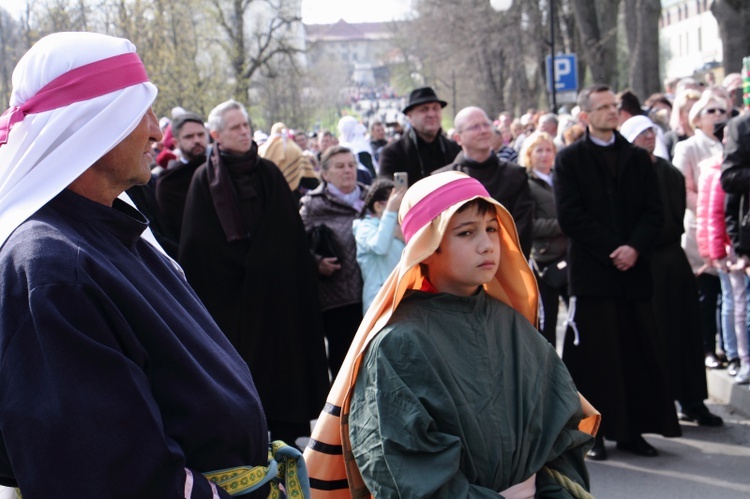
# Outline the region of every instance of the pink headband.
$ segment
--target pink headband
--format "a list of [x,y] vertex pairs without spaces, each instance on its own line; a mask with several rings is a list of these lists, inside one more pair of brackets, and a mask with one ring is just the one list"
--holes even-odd
[[402,230],[407,243],[416,232],[429,223],[449,207],[461,201],[468,200],[476,196],[489,197],[487,190],[476,180],[472,178],[462,178],[441,186],[430,193],[415,204],[404,217],[402,223]]
[[130,52],[91,63],[71,70],[55,78],[41,89],[32,97],[20,106],[9,108],[0,117],[0,146],[7,143],[8,136],[13,126],[24,119],[26,115],[40,113],[67,106],[80,101],[89,100],[136,84],[148,82],[148,77],[144,66],[137,54]]

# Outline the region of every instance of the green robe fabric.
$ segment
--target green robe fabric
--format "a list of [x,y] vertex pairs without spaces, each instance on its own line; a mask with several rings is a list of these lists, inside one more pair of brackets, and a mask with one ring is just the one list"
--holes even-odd
[[582,416],[579,398],[571,377],[553,347],[515,310],[481,292],[471,297],[413,292],[402,301],[388,326],[371,342],[359,373],[351,400],[350,435],[355,460],[370,492],[377,498],[460,497],[498,497],[498,492],[523,481],[536,472],[537,497],[554,498],[572,497],[541,469],[545,466],[558,470],[588,490],[589,482],[583,459],[594,438],[576,429]]

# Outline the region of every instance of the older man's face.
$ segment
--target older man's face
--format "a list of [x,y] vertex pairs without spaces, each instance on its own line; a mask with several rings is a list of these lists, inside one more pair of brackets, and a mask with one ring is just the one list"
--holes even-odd
[[151,177],[150,167],[154,158],[151,143],[160,141],[162,137],[157,118],[150,107],[137,126],[128,136],[102,157],[91,167],[96,173],[107,185],[103,187],[113,191],[122,192],[135,185],[141,185],[147,183]]
[[416,106],[408,111],[407,115],[415,131],[424,139],[431,140],[436,137],[441,127],[442,113],[442,108],[440,103],[436,102],[432,102]]
[[220,145],[222,149],[231,154],[238,155],[242,155],[248,152],[252,146],[252,131],[247,118],[239,109],[228,109],[223,115],[225,125],[222,130],[212,131],[211,133],[214,138]]
[[464,115],[460,121],[456,123],[457,131],[457,142],[462,148],[465,155],[477,160],[484,159],[492,147],[493,131],[491,122],[483,111],[477,109],[471,111]]

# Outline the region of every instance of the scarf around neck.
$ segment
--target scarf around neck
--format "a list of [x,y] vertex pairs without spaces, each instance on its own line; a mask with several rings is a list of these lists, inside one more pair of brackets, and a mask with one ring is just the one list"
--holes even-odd
[[258,148],[257,144],[253,141],[250,150],[242,156],[231,156],[221,152],[219,146],[214,147],[207,165],[207,172],[209,184],[209,190],[214,208],[217,214],[228,242],[245,240],[249,239],[249,234],[244,230],[237,197],[233,186],[231,177],[226,162],[233,163],[232,167],[235,171],[244,167],[249,168],[256,165],[258,160],[257,152]]

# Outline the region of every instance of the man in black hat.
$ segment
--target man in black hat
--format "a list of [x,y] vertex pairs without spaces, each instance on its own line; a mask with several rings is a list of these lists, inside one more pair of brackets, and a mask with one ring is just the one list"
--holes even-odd
[[451,163],[461,150],[460,146],[443,135],[441,127],[442,115],[442,110],[448,103],[439,99],[432,88],[424,87],[413,90],[410,94],[407,106],[403,109],[403,113],[408,117],[411,127],[400,139],[384,147],[380,153],[379,168],[379,176],[392,179],[394,172],[408,172],[409,186],[428,175],[435,170]]

